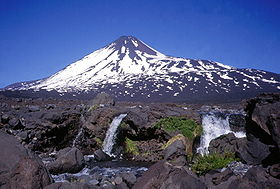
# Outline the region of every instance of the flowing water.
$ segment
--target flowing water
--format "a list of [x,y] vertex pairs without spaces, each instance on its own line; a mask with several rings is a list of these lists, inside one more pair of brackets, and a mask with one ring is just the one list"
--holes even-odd
[[124,118],[125,118],[127,114],[120,114],[119,116],[115,117],[110,125],[108,130],[107,130],[105,139],[103,143],[103,148],[102,150],[107,154],[112,157],[116,157],[116,154],[113,153],[113,148],[115,144],[117,133],[118,128],[120,124],[123,119]]
[[91,165],[86,167],[81,171],[77,173],[71,174],[73,173],[65,173],[56,175],[52,175],[52,179],[53,178],[55,182],[70,182],[82,180],[87,180],[89,183],[96,180],[100,181],[104,179],[108,179],[109,180],[117,176],[117,175],[126,174],[130,174],[128,173],[135,175],[136,177],[140,177],[144,172],[148,170],[148,167],[152,164],[148,163],[141,162],[119,161],[109,161],[107,162],[95,162],[91,163]]
[[235,132],[231,131],[229,124],[229,115],[231,114],[223,114],[219,112],[208,112],[210,113],[206,113],[202,114],[202,121],[203,133],[200,141],[200,145],[198,149],[197,150],[198,153],[203,154],[207,154],[209,153],[208,148],[211,141],[212,140],[220,136],[225,134],[232,133],[237,137],[239,138],[246,137],[246,134],[243,132]]

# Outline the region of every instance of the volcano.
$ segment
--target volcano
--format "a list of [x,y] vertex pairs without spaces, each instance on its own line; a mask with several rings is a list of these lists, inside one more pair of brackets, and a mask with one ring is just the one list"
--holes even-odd
[[117,40],[98,50],[69,65],[60,71],[49,77],[40,80],[16,83],[8,86],[3,89],[1,93],[26,96],[38,95],[51,96],[52,93],[63,97],[84,98],[91,98],[98,93],[105,92],[113,96],[118,100],[125,101],[173,102],[227,101],[237,100],[253,96],[265,92],[280,92],[280,75],[278,74],[255,69],[241,69],[208,60],[197,60],[177,57],[167,56],[150,47],[140,40],[132,36],[122,36]]

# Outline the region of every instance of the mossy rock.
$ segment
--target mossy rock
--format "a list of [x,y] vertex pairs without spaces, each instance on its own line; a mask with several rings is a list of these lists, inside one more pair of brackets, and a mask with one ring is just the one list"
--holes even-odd
[[181,134],[189,139],[193,139],[197,136],[200,136],[202,132],[202,126],[198,124],[193,120],[184,118],[185,117],[169,117],[161,119],[153,126],[158,129],[162,129],[167,132],[180,132]]
[[181,135],[183,134],[179,134],[175,136],[174,136],[165,143],[162,147],[162,149],[165,149],[174,142],[178,140],[181,140],[185,146],[186,144],[186,140],[185,136]]

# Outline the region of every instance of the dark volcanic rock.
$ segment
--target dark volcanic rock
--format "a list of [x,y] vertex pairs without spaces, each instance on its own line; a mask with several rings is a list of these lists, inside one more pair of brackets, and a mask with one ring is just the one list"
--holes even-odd
[[[177,140],[175,141],[167,147],[164,151],[164,159],[166,160],[175,158],[174,157],[174,156],[176,157],[180,156],[184,156],[188,155],[186,153],[186,147],[182,140]],[[173,156],[173,158],[171,157]]]
[[47,170],[39,158],[35,155],[29,151],[24,148],[14,137],[7,134],[1,131],[0,132],[0,147],[1,151],[0,156],[0,188],[6,188],[29,189],[40,189],[47,185],[51,184],[51,179],[49,174]]
[[178,166],[177,168],[163,161],[160,161],[149,168],[149,170],[143,174],[143,176],[139,178],[139,179],[133,187],[133,189],[141,189],[162,188],[166,189],[179,188],[202,189],[206,188],[205,184],[200,181],[195,175],[183,167],[179,168]]
[[238,150],[238,156],[240,159],[248,164],[253,165],[257,165],[262,163],[262,161],[268,157],[270,153],[269,146],[259,141],[260,140],[254,137],[249,137],[248,140],[244,146]]
[[23,129],[24,127],[24,126],[21,120],[17,118],[13,118],[9,120],[9,124],[11,128],[15,130],[19,129]]
[[222,154],[225,152],[231,152],[235,153],[236,152],[245,145],[246,141],[247,141],[246,138],[238,138],[232,133],[228,133],[230,134],[223,135],[217,138],[212,140],[209,145],[208,149],[210,153],[217,153]]
[[269,174],[273,177],[280,179],[280,162],[279,164],[275,164],[270,167],[269,170]]
[[249,100],[246,109],[248,115],[247,122],[247,132],[251,133],[258,138],[260,138],[264,143],[271,144],[277,144],[279,150],[280,148],[280,126],[279,128],[280,122],[280,94],[265,94],[267,95],[262,95],[253,99]]
[[97,150],[94,152],[94,156],[97,161],[108,161],[112,159],[112,158],[100,149],[98,150]]
[[229,125],[232,131],[237,132],[241,132],[239,131],[245,132],[246,124],[245,115],[241,114],[230,114],[229,117]]
[[68,172],[69,173],[75,173],[79,171],[83,168],[83,165],[84,161],[82,153],[76,148],[75,147],[73,148],[68,147],[59,151],[57,154],[57,159],[49,164],[47,166],[50,172],[54,174],[64,173]]
[[253,167],[246,173],[244,177],[237,179],[231,183],[228,189],[245,189],[243,188],[250,189],[279,189],[280,184],[280,180],[269,176],[269,175],[265,169],[261,167]]

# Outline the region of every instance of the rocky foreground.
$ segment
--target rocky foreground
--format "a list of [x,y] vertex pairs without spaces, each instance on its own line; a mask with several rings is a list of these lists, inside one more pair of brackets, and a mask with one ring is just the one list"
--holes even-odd
[[[116,102],[107,95],[101,94],[91,101],[44,99],[25,99],[0,97],[0,188],[18,188],[31,189],[44,188],[48,189],[77,188],[192,188],[221,188],[225,189],[246,188],[280,188],[280,94],[261,95],[242,104],[228,104],[207,106],[186,104],[120,103]],[[238,138],[232,133],[221,136],[211,141],[208,149],[210,155],[205,156],[213,159],[209,164],[197,163],[204,159],[196,152],[203,131],[200,130],[201,120],[201,112],[212,111],[228,112],[233,110],[239,112],[244,110],[247,115],[233,114],[229,119],[231,130],[246,131],[246,138]],[[93,171],[88,176],[72,176],[61,182],[57,182],[58,175],[68,174],[72,175],[89,170],[95,165],[102,165],[120,157],[124,160],[129,160],[135,162],[146,162],[149,169],[144,172],[119,172],[109,177]],[[117,157],[113,158],[102,151],[102,144],[109,126],[113,119],[120,114],[126,114],[119,127],[113,150]],[[175,125],[190,120],[193,128],[188,130],[177,127],[167,129],[161,125],[171,120]],[[219,163],[221,156],[227,162],[218,168],[211,165]]]

